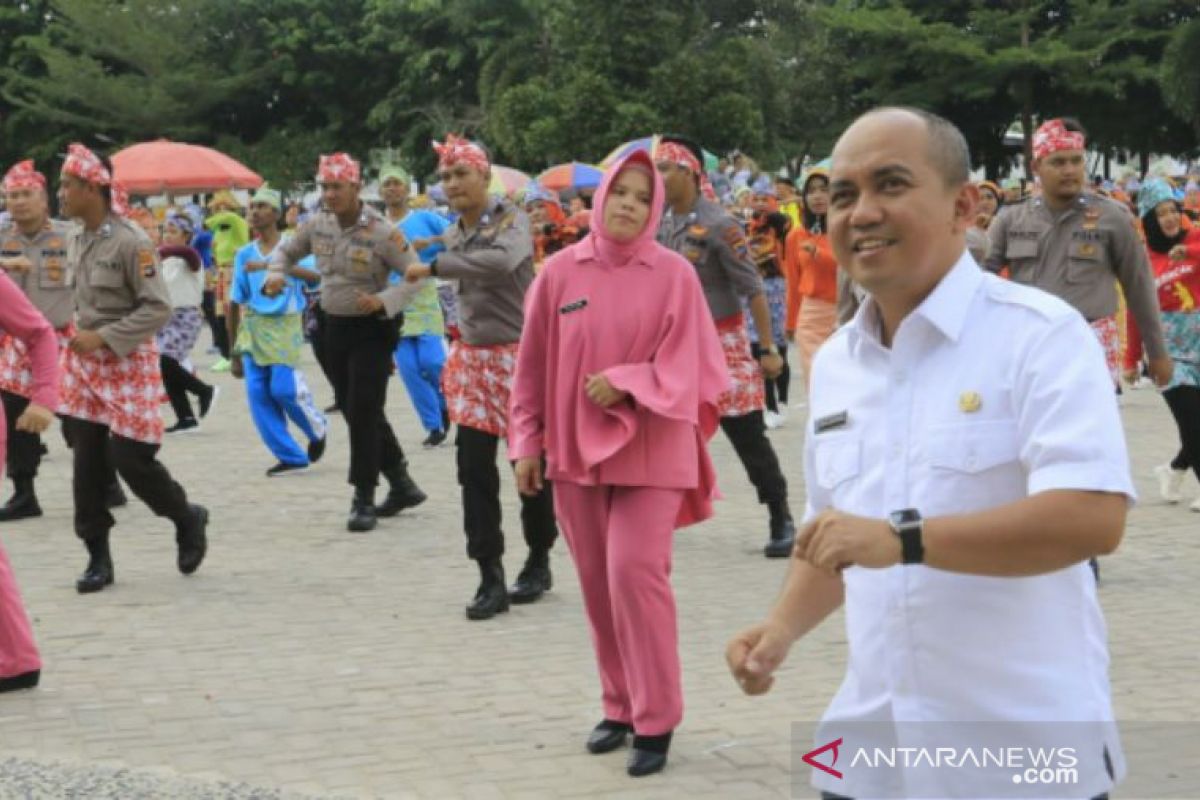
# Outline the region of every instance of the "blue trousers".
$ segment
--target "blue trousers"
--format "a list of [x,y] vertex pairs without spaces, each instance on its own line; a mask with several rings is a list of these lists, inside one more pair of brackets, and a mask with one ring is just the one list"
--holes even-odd
[[401,337],[395,352],[395,360],[397,368],[424,428],[429,432],[444,429],[443,413],[446,409],[446,401],[441,388],[441,375],[447,357],[443,338],[435,334],[424,334],[415,336]]
[[251,416],[261,438],[277,459],[282,463],[305,465],[309,463],[306,449],[300,447],[289,432],[287,423],[290,418],[311,442],[326,436],[327,422],[323,414],[318,408],[301,372],[294,367],[283,365],[259,366],[249,355],[243,354],[244,373]]

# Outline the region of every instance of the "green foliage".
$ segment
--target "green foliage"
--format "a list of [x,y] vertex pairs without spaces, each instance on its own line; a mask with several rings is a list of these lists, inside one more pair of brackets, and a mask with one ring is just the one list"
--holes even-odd
[[339,148],[364,158],[376,147],[396,148],[415,175],[429,177],[436,166],[429,142],[451,130],[485,140],[499,162],[532,171],[569,159],[598,160],[620,142],[663,130],[690,134],[716,153],[738,147],[766,166],[795,168],[803,156],[823,157],[851,118],[875,104],[912,104],[945,114],[964,130],[977,160],[994,175],[1012,159],[1002,140],[1014,119],[1079,115],[1099,148],[1184,153],[1195,149],[1200,125],[1197,4],[1191,0],[613,0],[177,0],[16,0],[0,5],[0,158],[51,157],[71,138],[121,145],[162,136],[215,145],[248,163],[279,185],[310,179],[317,154]]

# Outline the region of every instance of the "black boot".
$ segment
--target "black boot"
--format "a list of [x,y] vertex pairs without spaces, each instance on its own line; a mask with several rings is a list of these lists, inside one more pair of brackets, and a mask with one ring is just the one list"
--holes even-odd
[[627,773],[633,777],[640,777],[661,771],[665,766],[672,735],[672,731],[665,734],[654,736],[640,736],[635,734],[627,763]]
[[105,494],[105,504],[107,509],[111,509],[127,505],[127,497],[123,490],[119,480],[115,479],[106,487]]
[[109,547],[108,534],[106,533],[99,538],[84,541],[89,553],[89,561],[83,574],[77,579],[76,588],[79,593],[87,593],[98,592],[114,582],[115,576]]
[[795,526],[789,509],[785,501],[771,501],[768,505],[770,517],[770,538],[763,551],[766,558],[785,558],[791,555],[795,537]]
[[478,562],[481,575],[481,583],[472,602],[465,610],[469,620],[486,620],[498,613],[509,611],[509,600],[505,585],[505,578],[502,563],[498,557],[494,559],[482,559]]
[[389,491],[383,503],[378,506],[375,513],[380,517],[391,517],[397,515],[402,510],[420,505],[427,499],[427,495],[419,488],[408,474],[406,464],[401,462],[398,466],[382,471],[390,486]]
[[523,604],[535,602],[547,591],[551,590],[552,578],[548,562],[548,550],[531,550],[527,559],[514,584],[508,591],[509,600],[515,604]]
[[0,679],[0,693],[24,689],[31,689],[37,687],[40,677],[40,670],[34,670],[17,675]]
[[10,522],[26,518],[39,517],[43,513],[38,502],[34,489],[34,482],[32,477],[19,477],[13,476],[14,493],[5,505],[0,508],[0,522]]
[[176,538],[178,548],[177,565],[180,572],[185,575],[190,575],[196,571],[204,559],[207,549],[206,530],[209,518],[209,511],[203,506],[193,504],[189,506],[190,513],[187,518],[177,525]]
[[377,524],[377,512],[374,502],[374,491],[356,490],[352,503],[350,516],[347,523],[347,529],[351,532],[366,532],[374,529]]

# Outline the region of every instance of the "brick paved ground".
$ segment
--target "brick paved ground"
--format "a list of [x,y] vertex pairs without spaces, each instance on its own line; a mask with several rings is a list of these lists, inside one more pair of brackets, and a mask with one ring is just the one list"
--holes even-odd
[[[136,502],[119,512],[113,540],[118,584],[97,596],[78,596],[72,585],[85,557],[72,533],[68,453],[55,433],[39,487],[45,517],[0,530],[19,577],[46,662],[42,689],[0,697],[0,797],[277,797],[280,792],[314,795],[452,798],[591,797],[775,798],[790,794],[790,722],[817,718],[841,678],[845,644],[839,616],[796,647],[771,696],[751,700],[740,695],[724,670],[722,650],[729,635],[764,612],[780,581],[784,565],[758,556],[766,521],[726,440],[713,447],[727,497],[714,520],[678,535],[675,566],[688,712],[664,774],[635,782],[623,775],[624,753],[595,757],[583,753],[582,740],[599,717],[596,680],[576,581],[564,548],[554,551],[555,589],[546,600],[485,623],[468,623],[461,610],[476,584],[476,571],[464,556],[451,447],[423,452],[420,432],[398,380],[388,408],[430,502],[364,536],[345,533],[347,449],[344,422],[335,417],[327,458],[309,474],[270,480],[262,475],[271,460],[251,428],[240,383],[217,375],[225,395],[200,434],[168,440],[162,458],[193,496],[213,509],[209,560],[188,580],[176,573],[171,528]],[[1195,680],[1200,641],[1200,515],[1158,502],[1147,472],[1172,452],[1173,429],[1158,395],[1132,392],[1124,409],[1143,506],[1134,511],[1123,548],[1104,564],[1103,598],[1111,630],[1115,700],[1122,719],[1200,721],[1200,693]],[[789,425],[772,434],[801,507],[800,410]],[[504,505],[512,547],[510,577],[524,555],[510,483]],[[309,364],[319,401],[330,395]],[[1200,490],[1189,478],[1189,500]]]

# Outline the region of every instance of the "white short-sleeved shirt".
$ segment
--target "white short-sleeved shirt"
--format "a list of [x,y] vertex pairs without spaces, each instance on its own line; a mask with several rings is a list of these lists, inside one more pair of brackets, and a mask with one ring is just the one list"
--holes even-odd
[[[1067,304],[1049,294],[985,274],[966,251],[927,299],[901,323],[889,350],[880,343],[878,310],[871,300],[821,348],[814,363],[805,461],[809,518],[826,508],[877,519],[905,508],[917,508],[926,519],[985,510],[1053,489],[1091,490],[1135,496],[1120,417],[1101,346],[1083,318]],[[823,726],[841,721],[963,722],[980,721],[1029,722],[1032,742],[1045,722],[1112,721],[1105,626],[1090,569],[1082,563],[1035,577],[999,578],[954,573],[918,565],[873,569],[850,567],[844,573],[849,660],[846,677],[825,714]],[[1124,769],[1114,725],[1105,724],[1098,740],[1087,744],[1100,754],[1106,747],[1119,779]],[[1082,776],[1078,797],[1093,797],[1113,785],[1103,770]],[[817,770],[814,785],[846,795],[847,787]],[[846,423],[828,427],[843,411]]]

